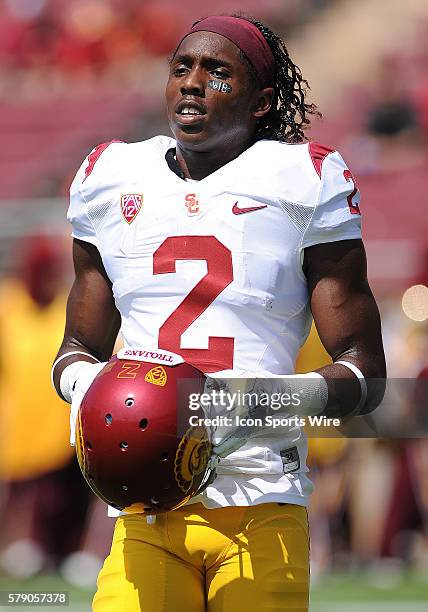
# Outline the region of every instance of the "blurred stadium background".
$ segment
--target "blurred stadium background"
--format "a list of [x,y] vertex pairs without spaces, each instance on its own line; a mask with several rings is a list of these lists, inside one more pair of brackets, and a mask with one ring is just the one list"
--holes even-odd
[[[168,54],[189,23],[210,13],[243,11],[263,20],[282,36],[312,87],[312,97],[325,117],[314,124],[308,135],[340,150],[357,178],[363,198],[364,233],[369,262],[369,277],[381,309],[389,376],[414,380],[428,364],[428,3],[423,0],[244,0],[238,3],[225,0],[183,0],[179,4],[171,0],[0,0],[0,590],[70,590],[70,610],[89,610],[96,573],[108,548],[112,522],[84,485],[67,444],[68,409],[50,390],[49,368],[62,334],[65,297],[71,282],[69,229],[65,221],[68,186],[83,157],[98,143],[114,139],[137,140],[168,132],[163,100]],[[337,439],[311,440],[310,458],[316,487],[311,510],[312,540],[312,611],[317,612],[398,611],[415,612],[428,609],[428,445],[425,439]],[[314,332],[301,352],[298,365],[301,371],[322,365],[327,359]]]

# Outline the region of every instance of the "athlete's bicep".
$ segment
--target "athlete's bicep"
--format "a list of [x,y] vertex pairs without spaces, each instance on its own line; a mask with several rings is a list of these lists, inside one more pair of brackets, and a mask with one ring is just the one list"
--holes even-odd
[[311,309],[321,341],[333,360],[345,359],[356,364],[367,378],[380,379],[385,377],[385,361],[381,333],[381,326],[378,308],[367,280],[366,256],[362,240],[345,240],[312,246],[305,250],[304,268],[308,281]]
[[112,292],[111,283],[106,273],[97,248],[90,243],[75,239],[73,243],[73,257],[75,272],[75,279],[67,303],[66,322],[63,346],[81,346],[86,348],[101,361],[108,359],[111,355],[120,326],[120,316],[115,305]]

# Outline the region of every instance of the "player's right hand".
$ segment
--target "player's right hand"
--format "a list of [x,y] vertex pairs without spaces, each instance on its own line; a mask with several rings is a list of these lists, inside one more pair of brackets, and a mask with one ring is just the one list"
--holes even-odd
[[107,362],[96,363],[82,362],[82,366],[76,372],[76,378],[72,388],[72,400],[70,412],[70,445],[75,447],[75,432],[78,412],[82,399],[97,375],[103,369]]

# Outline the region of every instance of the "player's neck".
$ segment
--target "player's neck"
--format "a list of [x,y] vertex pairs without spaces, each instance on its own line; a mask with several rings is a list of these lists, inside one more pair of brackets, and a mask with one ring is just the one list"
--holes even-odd
[[217,148],[212,151],[195,151],[182,148],[177,142],[176,155],[177,161],[186,178],[197,180],[201,180],[225,165],[237,157],[251,145],[252,141],[239,144],[237,147]]

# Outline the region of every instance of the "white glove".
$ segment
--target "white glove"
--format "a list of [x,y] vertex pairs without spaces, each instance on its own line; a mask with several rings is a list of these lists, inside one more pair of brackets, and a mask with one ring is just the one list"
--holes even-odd
[[[298,415],[308,415],[322,412],[327,402],[328,396],[327,384],[323,376],[315,372],[305,374],[280,376],[271,374],[261,377],[255,373],[247,372],[245,378],[226,378],[218,379],[208,378],[205,387],[205,392],[211,394],[212,402],[205,411],[208,418],[224,416],[230,420],[225,421],[211,433],[214,442],[213,455],[218,461],[239,449],[251,438],[258,436],[266,437],[269,427],[264,425],[266,415],[278,416],[285,419]],[[261,419],[262,425],[250,425],[246,419]],[[243,419],[244,425],[236,422]]]
[[255,433],[256,427],[240,426],[235,424],[237,418],[248,417],[256,412],[258,408],[257,404],[252,404],[245,398],[254,391],[256,380],[255,375],[247,374],[246,378],[225,378],[219,379],[207,378],[204,391],[211,396],[212,400],[209,406],[203,406],[206,418],[220,420],[220,424],[211,428],[211,436],[214,444],[211,462],[213,468],[223,458],[234,452],[246,444],[249,437]]
[[[71,382],[70,387],[71,402],[70,417],[70,445],[75,447],[75,432],[78,412],[82,400],[86,392],[99,372],[103,369],[107,362],[96,363],[92,363],[84,361],[79,361],[69,365],[64,370],[61,376],[61,380],[64,375],[68,376]],[[74,368],[68,372],[68,368]]]

